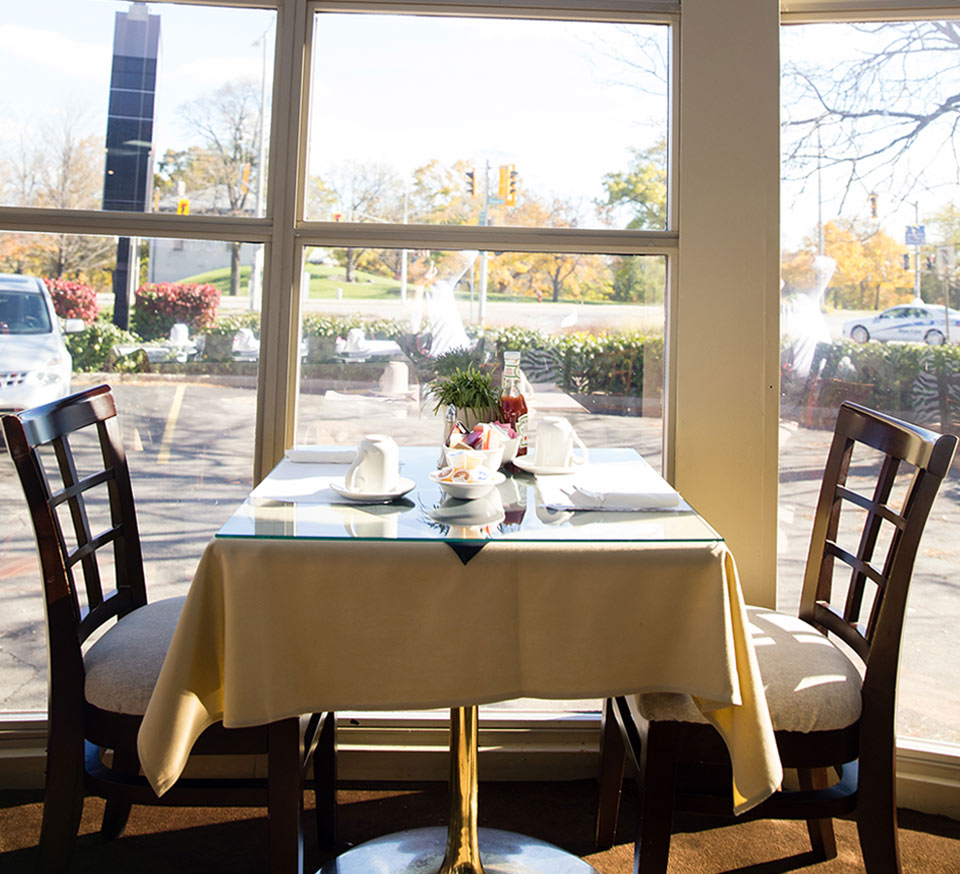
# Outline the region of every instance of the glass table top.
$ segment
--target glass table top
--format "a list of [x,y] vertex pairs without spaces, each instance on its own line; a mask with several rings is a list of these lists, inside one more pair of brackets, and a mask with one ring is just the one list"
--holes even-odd
[[[429,541],[434,540],[461,541],[508,540],[512,541],[699,542],[722,541],[722,537],[682,499],[676,507],[638,511],[557,510],[544,507],[537,489],[538,477],[506,465],[505,480],[486,496],[466,502],[449,497],[428,475],[437,468],[437,447],[400,447],[400,476],[415,483],[409,493],[386,504],[348,503],[327,486],[332,481],[342,480],[347,464],[304,464],[283,460],[220,529],[216,537],[229,538]],[[647,466],[636,451],[628,448],[590,449],[590,464],[631,463]],[[283,486],[301,473],[323,487],[308,498],[277,499],[285,492]]]

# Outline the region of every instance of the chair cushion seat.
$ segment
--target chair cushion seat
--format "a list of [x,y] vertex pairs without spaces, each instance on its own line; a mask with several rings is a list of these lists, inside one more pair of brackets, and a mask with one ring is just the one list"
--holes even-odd
[[[855,723],[861,712],[861,675],[853,661],[829,639],[815,628],[801,619],[764,608],[747,607],[748,619],[774,731],[810,732],[840,729]],[[690,696],[676,693],[649,693],[636,696],[636,707],[643,717],[651,721],[706,722]]]
[[185,600],[185,595],[149,603],[125,616],[103,634],[84,655],[85,678],[85,697],[90,704],[107,711],[136,715],[144,715],[169,646]]

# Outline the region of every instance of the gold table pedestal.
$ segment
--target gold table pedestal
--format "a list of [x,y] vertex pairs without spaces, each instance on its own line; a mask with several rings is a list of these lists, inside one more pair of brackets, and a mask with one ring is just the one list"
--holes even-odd
[[554,845],[517,833],[478,827],[478,786],[477,769],[478,745],[477,706],[452,708],[450,728],[450,816],[448,828],[421,828],[394,833],[360,844],[323,865],[317,874],[368,874],[386,872],[390,874],[549,874],[597,874],[595,869],[578,857]]

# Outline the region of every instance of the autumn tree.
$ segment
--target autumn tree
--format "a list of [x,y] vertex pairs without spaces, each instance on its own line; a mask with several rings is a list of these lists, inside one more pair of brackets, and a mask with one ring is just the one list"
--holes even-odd
[[597,203],[598,212],[612,223],[616,223],[615,215],[625,211],[629,218],[625,226],[630,229],[662,229],[666,227],[667,163],[667,144],[665,138],[645,149],[631,149],[632,158],[626,171],[616,171],[605,174],[602,181],[607,197],[606,201]]
[[[328,219],[338,215],[345,221],[353,222],[376,221],[398,222],[402,220],[403,205],[402,182],[392,166],[383,163],[354,161],[350,160],[333,166],[326,172],[311,180],[311,187],[323,193],[323,200],[332,214],[322,217]],[[358,260],[364,250],[354,247],[347,247],[343,252],[345,271],[345,282],[354,282]]]
[[[266,171],[259,166],[258,151],[261,123],[269,124],[265,110],[261,105],[261,90],[258,82],[250,79],[229,81],[216,90],[182,105],[179,112],[186,129],[201,139],[202,144],[179,152],[167,152],[158,168],[159,183],[165,187],[176,186],[179,181],[198,199],[209,201],[205,208],[226,215],[242,215],[250,212],[258,174]],[[241,242],[233,242],[231,246],[230,271],[230,295],[239,294]]]
[[[862,309],[879,309],[896,304],[912,296],[913,274],[904,268],[903,259],[904,247],[883,231],[853,220],[838,220],[825,223],[823,230],[824,253],[836,261],[836,270],[830,281],[827,293],[832,299],[834,308]],[[780,269],[785,283],[801,288],[807,287],[813,268],[813,257],[818,248],[814,237],[807,237],[800,251],[786,254]]]
[[[0,178],[5,202],[21,206],[63,209],[96,209],[100,206],[104,170],[102,137],[84,133],[85,121],[82,115],[70,109],[63,109],[34,136],[22,135],[12,151],[4,157]],[[113,249],[113,242],[107,238],[62,234],[14,234],[6,236],[0,249],[0,264],[5,271],[34,273],[47,277],[94,281],[108,268]]]
[[[435,158],[414,170],[412,184],[408,197],[408,209],[412,220],[432,224],[478,224],[483,201],[482,192],[483,181],[478,177],[478,197],[471,197],[466,188],[466,172],[476,169],[466,161],[460,160],[446,167]],[[477,173],[483,172],[476,168]]]

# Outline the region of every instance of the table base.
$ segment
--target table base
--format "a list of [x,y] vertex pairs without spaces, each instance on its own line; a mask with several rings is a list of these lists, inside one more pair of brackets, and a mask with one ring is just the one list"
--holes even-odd
[[[441,827],[408,830],[386,835],[354,847],[322,866],[316,874],[370,874],[374,872],[388,872],[392,874],[437,874],[443,861],[447,840],[447,830]],[[485,874],[593,874],[597,874],[595,869],[578,857],[556,846],[525,835],[492,828],[479,828],[480,854]],[[457,874],[473,874],[468,869]]]

